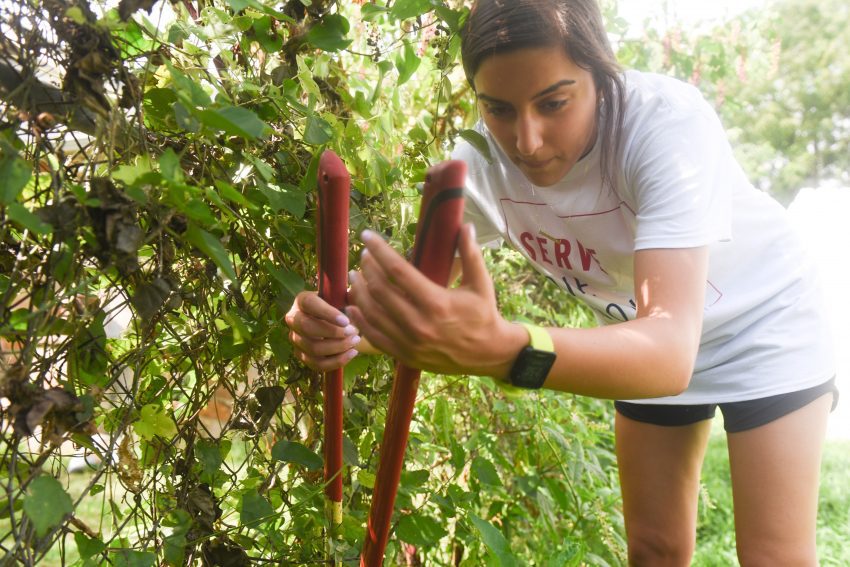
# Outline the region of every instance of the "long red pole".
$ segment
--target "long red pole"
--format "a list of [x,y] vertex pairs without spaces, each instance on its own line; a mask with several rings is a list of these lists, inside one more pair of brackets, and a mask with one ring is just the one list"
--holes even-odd
[[[378,465],[366,535],[360,562],[361,567],[381,567],[388,538],[394,505],[403,465],[403,460],[420,377],[420,370],[397,364]],[[448,284],[463,213],[462,193],[466,171],[466,163],[459,161],[447,161],[430,168],[426,180],[414,247],[413,264],[432,281],[443,286]]]
[[[319,272],[319,296],[336,308],[343,309],[345,302],[347,285],[350,176],[341,159],[333,151],[325,151],[320,158],[318,172],[318,202],[317,241]],[[342,522],[342,506],[343,484],[342,472],[343,404],[343,369],[324,373],[323,393],[324,437],[324,476],[328,518],[330,522],[330,533]]]

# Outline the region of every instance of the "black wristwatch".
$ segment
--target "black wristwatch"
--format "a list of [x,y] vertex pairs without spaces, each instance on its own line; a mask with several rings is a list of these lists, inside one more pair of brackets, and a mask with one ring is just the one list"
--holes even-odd
[[530,324],[521,322],[528,332],[530,340],[530,344],[522,349],[518,355],[510,371],[509,380],[515,386],[530,389],[538,389],[542,387],[556,359],[553,342],[548,332],[543,328]]

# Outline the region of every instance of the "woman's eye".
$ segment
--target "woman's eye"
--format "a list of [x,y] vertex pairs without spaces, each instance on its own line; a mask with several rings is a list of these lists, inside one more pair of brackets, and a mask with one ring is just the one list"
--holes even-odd
[[490,115],[498,117],[507,115],[510,111],[510,107],[501,106],[489,105],[485,107],[486,112]]
[[549,112],[552,112],[560,109],[567,104],[567,100],[563,99],[557,99],[551,100],[542,103],[542,110]]

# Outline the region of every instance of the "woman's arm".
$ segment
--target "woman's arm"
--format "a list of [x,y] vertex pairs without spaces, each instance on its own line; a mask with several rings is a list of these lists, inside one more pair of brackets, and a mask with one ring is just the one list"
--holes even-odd
[[[365,250],[360,273],[353,273],[351,292],[352,304],[346,311],[353,322],[375,347],[410,366],[443,373],[488,375],[505,380],[518,352],[529,343],[525,328],[502,318],[497,309],[494,290],[472,230],[470,225],[462,231],[459,245],[463,276],[460,286],[449,290],[431,283],[374,233],[364,233]],[[706,248],[638,251],[635,256],[635,273],[638,316],[634,321],[591,329],[550,329],[558,357],[544,387],[597,397],[625,399],[674,395],[687,388],[697,351],[701,329],[708,254]]]
[[680,393],[688,387],[700,341],[709,250],[705,247],[685,249],[655,249],[638,251],[635,255],[635,288],[638,317],[628,322],[588,329],[549,329],[558,357],[544,387],[603,398],[625,399],[668,396]]

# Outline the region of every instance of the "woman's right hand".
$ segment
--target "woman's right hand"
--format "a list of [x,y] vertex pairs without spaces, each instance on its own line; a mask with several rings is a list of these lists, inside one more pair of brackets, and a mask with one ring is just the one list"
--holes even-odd
[[334,370],[342,367],[359,353],[355,347],[362,341],[358,329],[352,325],[347,316],[320,298],[316,291],[306,291],[298,294],[291,308],[285,317],[285,321],[290,330],[290,339],[295,348],[297,358],[310,368],[320,371]]

